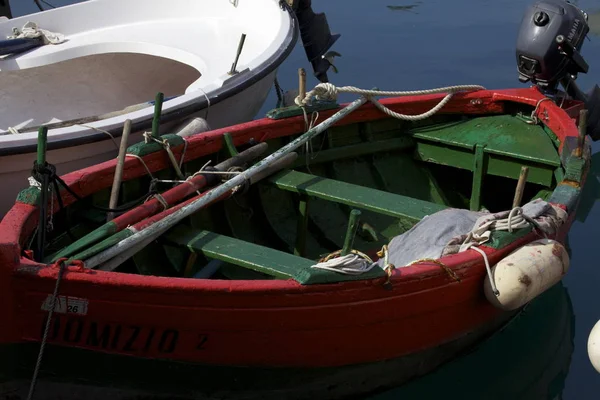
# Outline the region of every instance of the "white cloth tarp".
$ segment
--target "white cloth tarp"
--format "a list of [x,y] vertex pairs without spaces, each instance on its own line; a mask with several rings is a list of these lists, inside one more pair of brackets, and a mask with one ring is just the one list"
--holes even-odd
[[[503,220],[509,216],[510,210],[497,213],[468,211],[468,210],[450,208],[425,217],[408,231],[392,239],[388,246],[388,262],[396,267],[405,266],[414,261],[425,258],[437,259],[446,255],[457,253],[466,249],[465,244],[473,242],[477,245],[485,243],[489,237],[491,230],[498,229],[506,230],[506,224]],[[534,220],[547,235],[554,235],[566,218],[566,212],[540,199],[535,199],[522,207],[522,214],[526,217]],[[376,262],[380,267],[385,268],[383,257]],[[523,229],[531,224],[525,224],[517,225],[517,229]],[[502,227],[495,227],[496,223],[502,223]]]

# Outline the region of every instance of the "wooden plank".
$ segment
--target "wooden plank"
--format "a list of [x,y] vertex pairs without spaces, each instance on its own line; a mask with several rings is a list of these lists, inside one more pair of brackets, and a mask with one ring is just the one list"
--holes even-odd
[[445,206],[387,192],[308,174],[295,171],[286,171],[272,177],[269,182],[279,188],[284,190],[319,198],[399,218],[407,218],[418,222],[424,217],[447,208]]
[[[487,166],[485,174],[515,179],[518,179],[521,166],[526,165],[531,169],[527,181],[549,187],[553,183],[555,168],[546,164],[534,163],[530,161],[526,162],[516,159],[489,153],[486,145],[485,150]],[[421,161],[435,163],[473,171],[473,151],[459,147],[453,147],[431,143],[417,143],[415,158]]]
[[486,144],[486,153],[513,158],[532,163],[543,164],[555,167],[560,166],[560,159],[557,149],[549,136],[540,126],[528,124],[511,115],[502,115],[498,116],[484,116],[461,121],[457,121],[411,130],[410,134],[415,138],[454,147],[461,147],[472,151],[477,144]]
[[311,268],[315,261],[234,238],[207,231],[196,230],[185,226],[178,226],[164,236],[167,241],[182,246],[186,246],[190,251],[202,253],[206,257],[219,260],[266,274],[279,279],[293,279],[302,284],[330,283],[356,280],[371,279],[384,276],[385,272],[377,266],[368,272],[361,275],[346,275],[318,269]]
[[[344,145],[325,150],[322,150],[312,154],[309,163],[311,165],[356,157],[383,152],[395,151],[407,149],[414,147],[416,143],[409,135],[396,138],[370,142],[361,142],[357,144]],[[293,167],[300,167],[305,166],[307,162],[305,157],[299,157]]]
[[477,144],[476,148],[473,169],[474,172],[473,177],[472,190],[470,204],[470,211],[479,211],[481,206],[481,194],[483,181],[483,177],[485,173],[486,168],[484,156],[484,145]]

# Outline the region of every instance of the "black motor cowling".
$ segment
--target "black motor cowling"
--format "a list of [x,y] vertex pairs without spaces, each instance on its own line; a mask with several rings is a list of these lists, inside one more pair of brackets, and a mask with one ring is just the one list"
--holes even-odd
[[[596,85],[587,95],[580,90],[575,82],[579,73],[588,73],[589,66],[580,53],[584,41],[589,31],[586,13],[573,4],[566,0],[539,0],[526,11],[522,21],[517,41],[516,52],[517,66],[521,83],[530,81],[540,88],[542,92],[551,97],[566,96],[583,102],[588,111],[588,120],[587,133],[595,140],[600,139],[600,88]],[[562,85],[566,93],[559,92],[558,85]]]

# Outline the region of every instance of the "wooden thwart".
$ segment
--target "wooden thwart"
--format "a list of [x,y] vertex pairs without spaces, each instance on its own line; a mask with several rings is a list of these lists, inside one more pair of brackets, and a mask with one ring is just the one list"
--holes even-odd
[[200,253],[208,258],[215,259],[263,273],[278,279],[292,279],[304,285],[309,284],[330,283],[355,280],[371,279],[384,276],[385,272],[377,267],[361,275],[346,275],[310,267],[318,262],[312,260],[227,236],[208,231],[198,230],[183,226],[178,226],[167,233],[164,237],[168,242],[181,246],[187,247],[190,251]]
[[290,170],[278,174],[269,179],[270,183],[281,189],[327,200],[378,213],[400,218],[406,218],[418,222],[424,217],[447,208],[445,206],[429,202],[366,187]]

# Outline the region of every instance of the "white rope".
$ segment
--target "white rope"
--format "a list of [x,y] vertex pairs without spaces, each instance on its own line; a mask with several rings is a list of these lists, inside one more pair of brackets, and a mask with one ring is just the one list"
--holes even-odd
[[333,258],[327,261],[321,262],[311,266],[310,268],[327,270],[348,275],[359,275],[369,271],[378,264],[364,258],[360,253],[354,251],[346,255]]
[[134,154],[126,153],[125,156],[128,157],[132,157],[138,159],[142,164],[146,170],[151,179],[153,180],[155,179],[152,174],[149,168],[144,161],[142,157],[139,156]]
[[163,211],[168,209],[169,208],[169,204],[168,203],[160,193],[155,193],[147,198],[145,201],[146,202],[154,198],[163,206]]
[[170,160],[178,176],[182,179],[186,178],[185,177],[182,172],[180,167],[180,163],[176,159],[170,147],[170,145],[167,139],[160,140],[160,139],[154,137],[151,132],[144,132],[143,135],[146,143],[153,141],[159,144],[164,148],[167,153]]
[[537,102],[535,107],[530,116],[531,120],[526,122],[529,124],[537,125],[539,122],[537,115],[540,105],[543,101],[550,100],[552,99],[548,97],[544,97]]
[[509,213],[508,217],[501,219],[488,221],[481,225],[476,227],[468,234],[459,250],[461,252],[471,249],[480,253],[484,260],[491,287],[496,297],[500,294],[495,284],[488,258],[485,252],[477,247],[488,241],[491,235],[492,231],[507,231],[512,233],[514,229],[520,229],[528,227],[530,223],[523,215],[523,211],[521,207],[514,207]]
[[[304,107],[311,104],[311,99],[322,100],[336,100],[339,93],[349,93],[363,95],[381,111],[391,117],[403,120],[412,121],[419,121],[430,117],[436,113],[447,104],[455,93],[462,91],[467,91],[484,90],[484,86],[474,85],[460,85],[431,89],[412,91],[390,91],[368,90],[358,88],[351,86],[347,86],[337,87],[330,83],[320,83],[312,90],[306,93],[303,99],[299,96],[295,98],[295,103],[300,107]],[[381,104],[374,96],[411,96],[433,94],[448,93],[435,107],[424,113],[416,115],[408,115],[397,113]]]
[[94,130],[98,132],[103,133],[110,137],[113,144],[117,150],[118,151],[120,147],[117,143],[115,138],[109,131],[95,127],[89,125],[81,124],[74,124],[74,126],[79,126]]
[[8,39],[27,38],[35,38],[42,37],[45,45],[50,44],[56,45],[63,42],[66,40],[63,34],[57,33],[52,32],[41,28],[34,22],[28,21],[21,30],[15,27],[12,32],[13,34],[7,37]]

